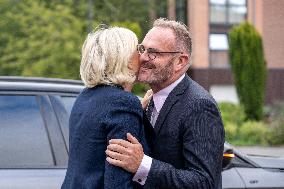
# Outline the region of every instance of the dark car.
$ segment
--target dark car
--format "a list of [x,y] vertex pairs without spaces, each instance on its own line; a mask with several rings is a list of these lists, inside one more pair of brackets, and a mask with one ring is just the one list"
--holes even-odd
[[[59,189],[65,176],[68,158],[68,121],[73,104],[78,94],[83,88],[82,82],[73,80],[39,78],[7,77],[0,76],[0,182],[0,189]],[[246,156],[234,150],[229,144],[225,144],[223,167],[223,188],[284,188],[284,160],[280,158]]]
[[276,189],[284,188],[284,157],[276,157],[271,154],[271,156],[247,155],[245,155],[238,151],[226,142],[224,148],[223,160],[222,183],[222,187],[227,189],[236,188],[236,189],[240,188],[263,189]]
[[9,189],[51,189],[60,188],[64,178],[66,171],[68,156],[68,121],[71,110],[76,97],[83,87],[82,83],[78,81],[55,79],[27,78],[11,77],[0,77],[0,171],[0,189]]

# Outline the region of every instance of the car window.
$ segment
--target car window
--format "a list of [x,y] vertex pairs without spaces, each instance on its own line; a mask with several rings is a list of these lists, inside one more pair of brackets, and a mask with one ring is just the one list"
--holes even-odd
[[40,108],[37,102],[36,96],[8,96],[0,95],[0,154],[0,168],[7,167],[25,167],[46,166],[53,165],[53,158],[47,133],[45,128],[43,119],[40,112]]
[[67,149],[69,149],[69,119],[73,105],[76,99],[76,96],[50,96],[51,101],[57,116],[57,118],[60,124],[61,130],[63,134],[64,139],[66,144]]
[[73,105],[76,99],[76,97],[73,97],[61,96],[61,99],[68,114],[70,116]]

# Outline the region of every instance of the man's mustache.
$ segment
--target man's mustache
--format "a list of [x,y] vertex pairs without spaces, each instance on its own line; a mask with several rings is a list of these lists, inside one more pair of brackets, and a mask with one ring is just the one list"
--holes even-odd
[[153,64],[148,62],[142,62],[140,67],[143,68],[151,69],[155,69],[157,67]]

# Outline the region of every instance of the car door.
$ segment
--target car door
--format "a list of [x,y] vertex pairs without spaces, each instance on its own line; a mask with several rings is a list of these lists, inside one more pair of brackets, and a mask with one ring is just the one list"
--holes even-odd
[[[222,188],[225,189],[245,189],[246,187],[245,183],[238,171],[237,169],[240,167],[245,167],[250,168],[254,167],[252,165],[245,161],[235,153],[228,143],[225,143],[224,147],[225,151],[224,152],[222,166],[223,166],[222,177]],[[227,156],[229,155],[234,155],[232,156]]]
[[232,167],[228,169],[222,171],[222,188],[225,189],[245,189],[245,185],[242,179],[236,169],[237,168]]
[[26,93],[6,92],[6,94],[0,94],[0,179],[0,188],[19,189],[32,189],[36,188],[47,189],[58,189],[62,184],[66,171],[68,157],[67,150],[61,129],[60,129],[58,120],[51,105],[50,99],[47,94],[34,94],[31,92]]
[[237,168],[237,171],[241,176],[245,183],[246,187],[246,188],[250,189],[262,189],[266,188],[273,189],[277,189],[284,188],[284,175],[283,171],[282,171],[275,169],[252,168],[251,168]]

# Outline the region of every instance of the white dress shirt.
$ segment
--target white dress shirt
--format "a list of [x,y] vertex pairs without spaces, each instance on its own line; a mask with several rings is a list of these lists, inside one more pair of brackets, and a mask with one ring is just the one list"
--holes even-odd
[[[154,94],[153,95],[154,107],[153,112],[151,117],[151,121],[150,121],[153,127],[154,127],[160,111],[161,110],[163,105],[171,91],[180,83],[185,76],[185,74],[183,74],[179,79],[165,88]],[[152,162],[152,158],[144,154],[142,161],[137,171],[132,180],[137,182],[142,185],[144,185],[146,181],[147,177],[151,167]]]

